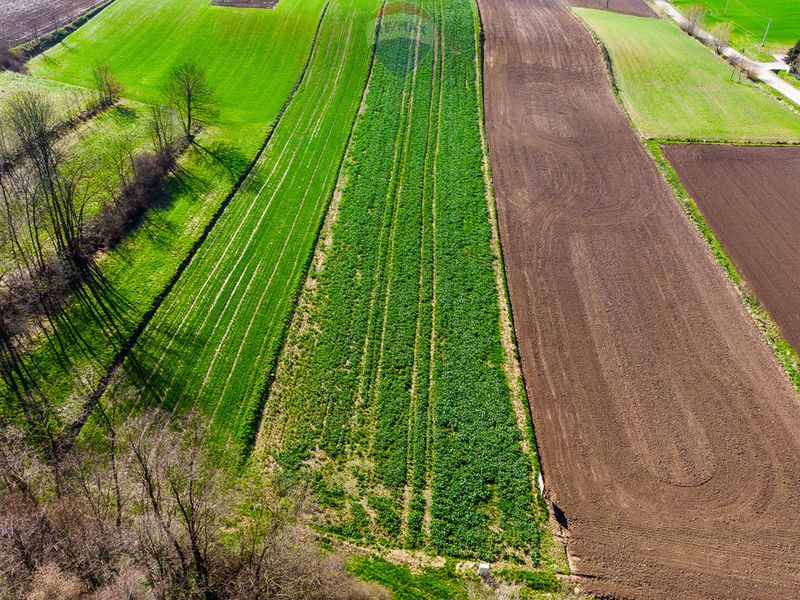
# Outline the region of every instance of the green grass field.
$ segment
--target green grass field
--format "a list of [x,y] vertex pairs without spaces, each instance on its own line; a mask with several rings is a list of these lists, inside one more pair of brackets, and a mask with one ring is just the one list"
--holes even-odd
[[327,512],[323,520],[332,532],[360,543],[427,549],[445,555],[492,559],[509,556],[535,562],[538,549],[537,515],[531,485],[532,458],[523,449],[504,363],[497,284],[494,278],[490,220],[482,164],[475,8],[469,0],[421,2],[422,12],[407,11],[404,29],[395,23],[396,14],[386,17],[366,106],[356,127],[338,210],[324,254],[320,254],[294,320],[267,405],[258,448],[265,460],[294,474],[311,461],[310,477]]
[[[218,154],[216,160],[203,151],[191,149],[180,159],[180,169],[164,188],[159,203],[149,211],[146,222],[118,248],[99,259],[107,297],[102,303],[82,293],[73,298],[55,332],[35,339],[26,349],[25,366],[47,396],[64,403],[63,413],[68,420],[80,407],[80,402],[104,374],[117,353],[176,270],[263,141],[280,108],[289,95],[307,59],[324,2],[284,3],[293,10],[266,11],[213,8],[203,1],[172,0],[164,10],[153,11],[150,1],[120,0],[96,18],[79,31],[32,63],[31,70],[64,82],[87,84],[91,69],[98,60],[108,61],[125,86],[125,97],[152,101],[159,84],[146,84],[146,74],[155,69],[165,74],[173,64],[192,59],[207,67],[218,102],[219,122],[208,127],[197,141]],[[140,53],[128,56],[116,52],[122,42],[118,32],[122,24],[146,23],[151,28],[133,27],[124,43]],[[225,69],[224,59],[236,63],[243,48],[248,50],[248,70]],[[42,89],[50,87],[60,93],[68,86],[40,78],[33,80]],[[154,30],[167,37],[169,52],[162,53]],[[212,16],[224,23],[241,25],[218,32]],[[114,309],[99,323],[96,317],[106,303]],[[194,23],[199,31],[178,26],[176,10],[184,23]],[[241,109],[236,98],[237,90],[243,95]],[[7,392],[0,389],[0,400]],[[368,32],[359,32],[365,40]]]
[[742,83],[730,80],[732,68],[715,56],[713,51],[688,36],[667,20],[643,18],[589,9],[574,10],[593,29],[609,50],[617,84],[624,104],[634,122],[646,138],[675,138],[714,141],[719,140],[764,142],[785,141],[800,142],[800,116],[754,84],[743,79]]
[[282,0],[275,10],[257,10],[210,6],[209,0],[173,0],[155,3],[150,0],[118,0],[108,8],[57,46],[31,62],[30,69],[36,75],[79,85],[90,85],[92,66],[106,62],[124,86],[126,97],[143,102],[160,102],[161,88],[167,80],[172,66],[186,62],[195,62],[205,68],[219,111],[216,121],[226,142],[241,145],[251,152],[259,145],[266,126],[277,112],[303,65],[325,0]]
[[719,22],[731,23],[733,27],[731,42],[737,49],[745,48],[749,55],[755,55],[760,48],[768,25],[769,29],[763,51],[776,52],[784,51],[800,39],[800,4],[795,0],[672,0],[680,10],[690,5],[701,5],[707,8],[708,12],[704,22],[706,29]]

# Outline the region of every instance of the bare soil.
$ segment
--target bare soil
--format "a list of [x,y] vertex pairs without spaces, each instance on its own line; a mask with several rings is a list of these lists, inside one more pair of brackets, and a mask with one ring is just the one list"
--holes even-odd
[[612,598],[782,598],[795,596],[800,584],[800,407],[797,396],[723,272],[686,216],[614,99],[599,51],[588,32],[559,0],[479,0],[486,34],[485,59],[487,130],[514,319],[548,494],[563,514],[571,565],[587,591]]
[[670,145],[662,148],[677,172],[681,182],[704,216],[747,283],[778,324],[784,336],[796,350],[800,350],[800,223],[800,147],[752,147],[713,145]]
[[645,17],[658,17],[655,13],[644,0],[569,0],[569,4],[576,7],[581,7],[606,10],[619,13]]
[[103,3],[107,0],[0,0],[0,46],[15,46],[39,37],[56,30],[73,21],[91,9]]

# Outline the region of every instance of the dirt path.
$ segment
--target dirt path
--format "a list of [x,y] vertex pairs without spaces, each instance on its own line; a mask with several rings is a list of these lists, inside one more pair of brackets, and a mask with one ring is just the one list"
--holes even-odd
[[613,98],[598,50],[587,31],[559,0],[480,0],[486,35],[486,90],[487,130],[513,311],[529,398],[532,406],[548,493],[563,511],[568,524],[571,562],[589,592],[618,597],[657,598],[790,598],[800,585],[796,563],[800,555],[800,408],[796,396],[728,281],[685,216]]

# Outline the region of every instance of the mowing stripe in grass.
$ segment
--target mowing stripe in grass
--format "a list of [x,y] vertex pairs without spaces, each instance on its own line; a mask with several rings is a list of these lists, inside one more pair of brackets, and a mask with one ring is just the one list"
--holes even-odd
[[329,4],[326,4],[321,14],[308,56],[296,83],[279,111],[274,123],[255,156],[241,174],[228,195],[227,195],[175,271],[162,291],[158,294],[133,331],[132,335],[124,342],[99,382],[84,401],[84,407],[77,419],[66,429],[62,444],[65,449],[69,448],[92,412],[96,404],[105,392],[142,334],[214,228],[233,199],[245,183],[271,141],[273,136],[285,113],[305,78]]

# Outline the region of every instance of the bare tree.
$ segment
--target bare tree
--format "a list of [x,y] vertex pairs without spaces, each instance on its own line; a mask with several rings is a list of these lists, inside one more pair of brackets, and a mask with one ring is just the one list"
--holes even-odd
[[721,54],[729,45],[732,29],[732,25],[729,23],[724,23],[720,22],[715,24],[710,30],[709,32],[712,37],[714,48],[717,54]]
[[0,427],[0,578],[10,597],[67,597],[68,591],[96,599],[141,598],[203,600],[214,598],[236,600],[365,600],[388,597],[382,589],[355,581],[347,572],[340,555],[322,553],[306,529],[297,526],[305,499],[301,487],[289,494],[277,493],[267,477],[252,469],[244,478],[227,472],[212,459],[197,415],[177,421],[155,412],[120,422],[120,415],[102,409],[99,422],[102,426],[88,448],[76,447],[61,460],[61,490],[56,494],[53,472],[30,447],[26,433],[14,427]]
[[150,105],[149,110],[148,127],[151,141],[156,154],[163,156],[174,152],[175,142],[175,120],[174,113],[168,109],[162,106]]
[[698,5],[690,5],[684,9],[682,13],[685,20],[682,24],[682,28],[690,35],[694,36],[701,25],[706,13],[705,7]]
[[98,95],[98,105],[103,108],[111,106],[117,102],[123,89],[121,84],[112,73],[108,64],[99,64],[94,67],[92,72],[95,90]]
[[194,138],[194,133],[198,127],[202,127],[213,114],[213,96],[207,81],[205,70],[193,63],[184,63],[172,69],[169,80],[164,89],[165,97],[168,103],[176,112],[181,122],[187,139],[191,142]]

